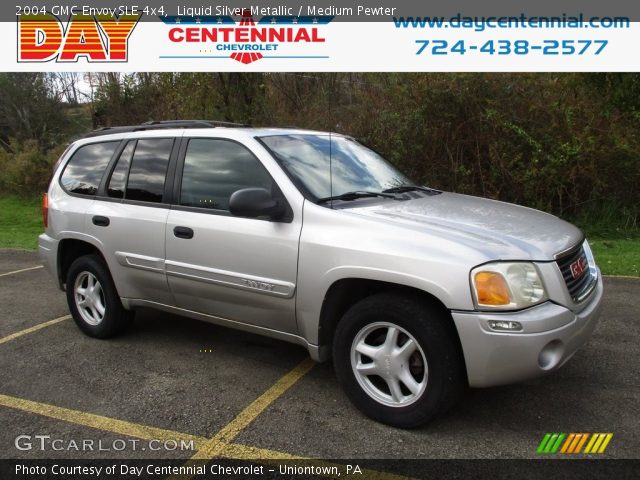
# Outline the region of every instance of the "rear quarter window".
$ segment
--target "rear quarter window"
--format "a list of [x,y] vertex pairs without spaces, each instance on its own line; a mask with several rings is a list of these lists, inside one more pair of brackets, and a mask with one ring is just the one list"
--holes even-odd
[[105,170],[109,162],[120,142],[117,141],[88,144],[78,148],[67,163],[60,178],[61,184],[66,191],[77,194],[84,195],[94,195],[96,194]]
[[156,203],[162,202],[167,170],[174,142],[173,138],[138,139],[133,156],[126,188],[125,199]]

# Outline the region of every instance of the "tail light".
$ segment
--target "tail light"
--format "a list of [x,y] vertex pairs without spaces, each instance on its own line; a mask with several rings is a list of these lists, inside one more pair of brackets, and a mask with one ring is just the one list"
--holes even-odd
[[42,199],[42,213],[43,223],[45,228],[48,228],[48,194],[44,192]]

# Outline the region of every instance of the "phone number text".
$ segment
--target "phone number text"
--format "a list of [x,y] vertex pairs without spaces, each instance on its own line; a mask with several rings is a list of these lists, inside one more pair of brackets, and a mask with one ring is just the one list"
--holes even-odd
[[600,55],[608,45],[608,40],[545,40],[537,42],[532,42],[528,40],[488,40],[483,43],[474,43],[463,40],[454,41],[442,40],[421,39],[415,41],[417,48],[416,55],[448,55],[452,54],[463,55],[470,53],[478,53],[490,55],[526,55],[531,54],[554,55]]

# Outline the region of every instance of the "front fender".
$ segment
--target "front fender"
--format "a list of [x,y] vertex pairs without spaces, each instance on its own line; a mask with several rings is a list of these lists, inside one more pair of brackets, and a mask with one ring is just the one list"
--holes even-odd
[[356,266],[339,266],[329,270],[318,279],[300,277],[298,291],[297,314],[298,326],[300,335],[313,345],[319,345],[319,334],[320,318],[323,304],[331,287],[337,282],[348,279],[357,279],[383,282],[416,289],[427,293],[441,301],[446,306],[450,305],[453,292],[447,290],[441,286],[425,278],[397,271],[370,267]]

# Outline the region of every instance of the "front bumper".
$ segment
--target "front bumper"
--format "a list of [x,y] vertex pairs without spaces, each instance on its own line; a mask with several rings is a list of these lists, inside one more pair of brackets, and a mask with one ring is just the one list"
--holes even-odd
[[[471,387],[486,387],[517,382],[542,375],[557,369],[565,363],[588,340],[596,325],[601,309],[603,290],[602,277],[599,273],[596,287],[590,297],[580,311],[575,312],[567,308],[550,302],[518,312],[501,313],[489,312],[451,312],[459,334],[467,369],[468,380]],[[517,333],[505,333],[492,331],[487,324],[491,320],[508,320],[520,322],[524,331]]]

